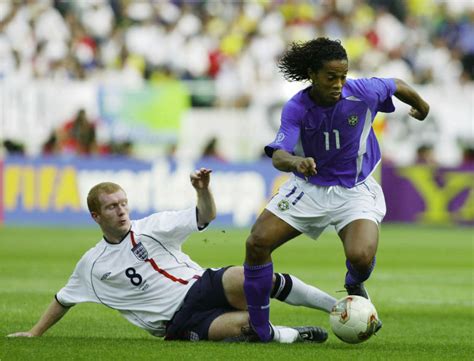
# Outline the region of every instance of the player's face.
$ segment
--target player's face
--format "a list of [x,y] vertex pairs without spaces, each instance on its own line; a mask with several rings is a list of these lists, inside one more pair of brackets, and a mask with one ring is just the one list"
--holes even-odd
[[128,202],[126,194],[122,189],[112,194],[101,193],[99,196],[101,207],[100,213],[96,214],[94,218],[98,224],[99,224],[107,238],[112,238],[115,240],[119,240],[130,230],[130,223]]
[[311,91],[311,95],[316,102],[320,105],[327,106],[333,105],[340,99],[343,87],[345,83],[348,70],[348,64],[347,60],[333,60],[331,61],[325,62],[322,68],[316,72],[310,71],[309,73],[313,86]]

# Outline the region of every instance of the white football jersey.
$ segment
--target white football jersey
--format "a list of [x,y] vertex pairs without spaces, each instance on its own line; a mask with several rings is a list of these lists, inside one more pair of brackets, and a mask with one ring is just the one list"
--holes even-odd
[[117,310],[129,321],[157,336],[164,336],[166,321],[169,321],[181,305],[188,290],[202,274],[204,270],[181,251],[181,245],[192,232],[198,231],[195,207],[181,211],[169,211],[153,214],[148,217],[131,222],[131,230],[119,244],[112,244],[103,239],[93,248],[86,252],[78,263],[67,284],[56,295],[58,302],[65,306],[70,306],[84,302],[100,303]]

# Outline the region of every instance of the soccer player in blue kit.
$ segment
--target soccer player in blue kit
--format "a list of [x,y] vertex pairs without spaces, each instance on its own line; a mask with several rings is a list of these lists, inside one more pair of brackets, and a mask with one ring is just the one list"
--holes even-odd
[[419,120],[425,119],[429,111],[429,106],[414,89],[401,80],[389,78],[347,79],[348,67],[348,57],[340,41],[326,38],[319,38],[303,43],[293,43],[277,64],[288,81],[310,81],[311,85],[296,94],[284,105],[281,116],[281,125],[274,141],[264,148],[266,153],[272,159],[273,165],[279,170],[294,174],[280,189],[257,219],[246,242],[246,256],[244,266],[244,285],[251,325],[261,341],[266,342],[272,339],[272,330],[269,324],[269,301],[272,284],[273,267],[271,255],[273,250],[302,233],[316,239],[327,226],[333,225],[342,241],[346,258],[347,271],[344,285],[349,295],[357,295],[369,298],[364,285],[374,268],[379,235],[379,225],[386,212],[384,196],[381,188],[371,175],[382,158],[372,124],[377,112],[394,112],[392,96],[411,106],[410,115]]

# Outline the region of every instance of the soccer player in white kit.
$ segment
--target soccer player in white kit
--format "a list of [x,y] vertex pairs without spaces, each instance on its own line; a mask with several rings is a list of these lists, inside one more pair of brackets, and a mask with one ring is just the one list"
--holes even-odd
[[[201,168],[190,175],[191,183],[197,193],[197,206],[185,210],[160,212],[138,220],[130,220],[126,193],[118,184],[107,182],[98,184],[90,190],[87,201],[90,214],[103,231],[103,237],[98,244],[83,255],[66,285],[59,291],[38,322],[29,331],[13,333],[11,337],[25,337],[40,336],[64,316],[71,307],[79,303],[88,302],[100,303],[118,311],[130,322],[154,335],[170,340],[209,340],[256,341],[258,337],[249,326],[248,316],[243,288],[244,276],[242,267],[227,267],[215,269],[204,269],[181,251],[181,245],[192,232],[204,230],[216,215],[214,199],[209,187],[211,169]],[[333,297],[315,287],[307,285],[294,276],[286,274],[275,274],[273,278],[273,297],[290,304],[307,306],[329,312],[336,301]],[[322,328],[310,326],[292,328],[272,325],[273,340],[284,343],[299,341],[324,342],[328,335]]]

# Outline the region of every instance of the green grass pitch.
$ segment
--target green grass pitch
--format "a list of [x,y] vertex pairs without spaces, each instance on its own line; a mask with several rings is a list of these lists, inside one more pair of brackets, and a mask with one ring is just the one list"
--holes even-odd
[[[12,339],[3,337],[12,332],[28,330],[36,321],[49,303],[56,291],[64,285],[80,256],[99,240],[101,234],[95,229],[0,228],[0,360],[265,360],[427,360],[473,360],[473,233],[473,228],[435,228],[412,226],[383,225],[379,246],[377,267],[367,285],[384,326],[380,333],[365,343],[357,345],[344,344],[331,334],[325,344],[245,344],[164,342],[131,325],[115,311],[96,304],[78,305],[42,337],[33,339]],[[316,242],[302,236],[279,248],[274,254],[275,271],[292,273],[307,282],[318,286],[338,298],[344,295],[341,291],[345,272],[342,247],[335,233],[327,232]],[[193,235],[183,247],[201,266],[212,267],[242,263],[244,254],[244,242],[249,230],[225,230],[215,226],[206,232]],[[272,300],[271,317],[273,323],[285,325],[321,325],[329,329],[328,316],[320,311],[291,306]]]

